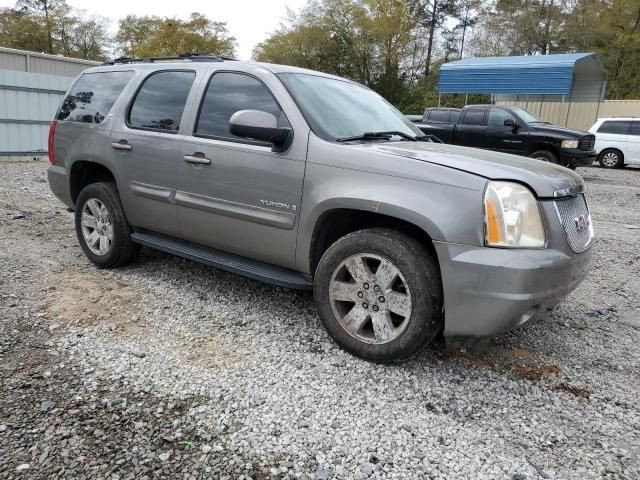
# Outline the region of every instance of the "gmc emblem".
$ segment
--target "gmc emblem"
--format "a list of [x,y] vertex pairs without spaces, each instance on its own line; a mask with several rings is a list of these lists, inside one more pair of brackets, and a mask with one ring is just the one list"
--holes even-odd
[[589,218],[587,214],[582,214],[577,217],[574,220],[576,228],[576,231],[579,233],[586,229],[589,225]]

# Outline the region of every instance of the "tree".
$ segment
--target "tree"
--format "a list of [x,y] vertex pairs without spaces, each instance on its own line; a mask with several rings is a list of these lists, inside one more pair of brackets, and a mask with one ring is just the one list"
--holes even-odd
[[53,17],[57,10],[66,4],[64,0],[19,0],[18,5],[20,6],[30,13],[37,15],[43,15],[45,20],[45,26],[47,34],[48,48],[47,53],[52,54],[54,53],[53,40],[53,32],[54,28],[53,21]]
[[226,27],[226,23],[213,21],[198,13],[192,13],[188,20],[184,21],[176,18],[163,18],[152,16],[137,17],[129,15],[120,21],[118,32],[115,37],[115,42],[119,49],[127,56],[147,57],[152,56],[171,56],[183,53],[209,53],[226,56],[233,56],[235,52],[235,38],[230,36]]
[[0,45],[13,48],[41,52],[48,51],[48,38],[45,29],[42,28],[38,18],[31,15],[24,9],[19,9],[5,8],[0,10]]

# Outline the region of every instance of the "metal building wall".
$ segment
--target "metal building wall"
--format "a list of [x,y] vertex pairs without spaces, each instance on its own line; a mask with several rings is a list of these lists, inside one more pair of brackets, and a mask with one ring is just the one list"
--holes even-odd
[[20,50],[0,47],[0,69],[5,70],[13,70],[25,72],[64,76],[69,77],[76,77],[84,70],[100,63],[94,61],[64,57],[60,56]]
[[77,75],[99,62],[68,58],[4,48],[0,48],[0,156],[37,155],[46,155],[49,125],[64,94]]
[[14,155],[37,154],[47,150],[48,127],[65,92],[74,79],[71,77],[37,74],[7,70],[0,70],[0,155]]
[[640,117],[640,100],[627,100],[595,102],[578,102],[542,101],[498,99],[495,104],[516,106],[526,109],[543,120],[557,125],[586,130],[592,126],[598,118],[618,116],[635,116]]

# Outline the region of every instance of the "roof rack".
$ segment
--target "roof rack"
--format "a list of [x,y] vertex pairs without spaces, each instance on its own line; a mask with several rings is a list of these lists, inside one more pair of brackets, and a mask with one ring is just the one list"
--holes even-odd
[[233,58],[208,54],[191,53],[187,52],[176,56],[143,57],[129,57],[123,56],[105,62],[101,65],[131,64],[132,63],[150,63],[175,60],[186,60],[198,62],[212,62],[233,61]]

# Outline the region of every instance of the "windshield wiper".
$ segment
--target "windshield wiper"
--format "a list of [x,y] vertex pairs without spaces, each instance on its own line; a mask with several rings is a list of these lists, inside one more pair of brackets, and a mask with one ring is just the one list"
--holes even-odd
[[416,141],[416,137],[410,135],[404,132],[398,131],[382,131],[378,132],[364,132],[363,134],[354,136],[340,138],[336,139],[337,142],[341,142],[357,140],[380,140],[378,139],[389,140],[393,136],[399,136],[407,140]]

